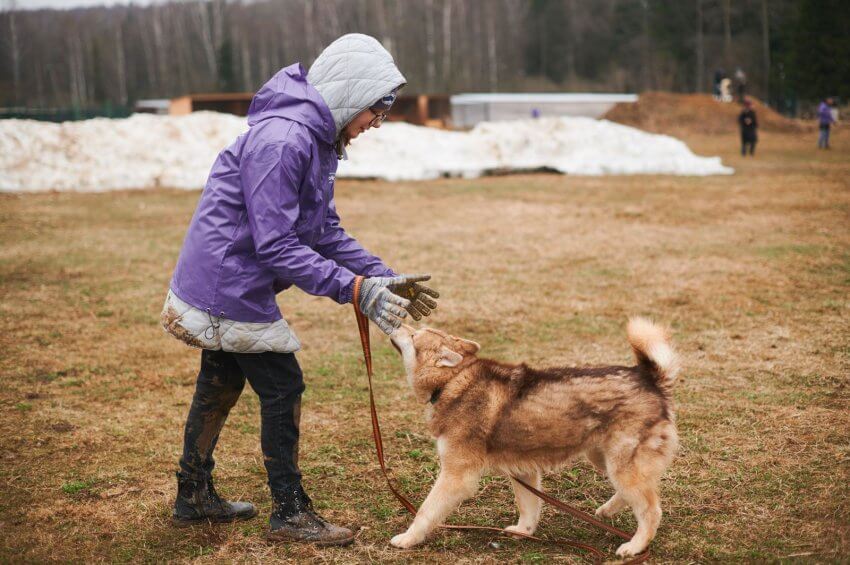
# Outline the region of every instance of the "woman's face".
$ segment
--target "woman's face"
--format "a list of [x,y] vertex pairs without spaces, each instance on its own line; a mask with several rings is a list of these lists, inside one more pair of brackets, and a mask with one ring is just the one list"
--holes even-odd
[[350,140],[355,138],[361,133],[373,127],[379,128],[381,120],[375,120],[377,114],[368,108],[357,114],[347,126],[344,131],[345,137]]

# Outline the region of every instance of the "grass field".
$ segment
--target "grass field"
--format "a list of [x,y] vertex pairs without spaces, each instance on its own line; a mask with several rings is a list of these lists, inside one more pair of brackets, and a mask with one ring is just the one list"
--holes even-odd
[[[545,174],[415,183],[338,182],[338,204],[347,229],[399,271],[430,271],[444,298],[429,324],[483,343],[482,355],[543,365],[632,362],[624,331],[628,315],[645,314],[670,325],[685,368],[676,392],[682,448],[662,484],[664,520],[652,548],[658,562],[779,560],[844,561],[850,556],[850,137],[839,129],[832,152],[816,152],[814,139],[764,134],[755,159],[741,160],[734,136],[686,138],[697,152],[720,155],[738,171],[732,177],[570,177]],[[185,230],[200,193],[160,190],[98,194],[1,195],[0,207],[0,561],[289,561],[578,562],[580,557],[548,546],[478,534],[440,533],[413,552],[394,551],[387,541],[409,524],[382,482],[371,444],[365,380],[352,310],[293,290],[278,297],[282,309],[305,345],[299,356],[307,382],[302,421],[301,463],[307,488],[323,514],[339,523],[362,528],[353,547],[327,550],[265,543],[263,539],[270,504],[259,445],[258,401],[248,387],[232,413],[217,449],[217,487],[227,496],[257,502],[262,516],[244,524],[176,530],[169,525],[182,432],[200,355],[162,332],[157,320]],[[424,432],[423,409],[409,395],[395,351],[373,329],[379,404],[393,474],[414,500],[422,501],[438,471],[433,442]],[[504,477],[485,478],[480,493],[450,518],[455,522],[508,525],[514,520],[513,497]],[[610,486],[583,463],[546,478],[544,488],[590,512],[612,493]],[[540,534],[584,539],[613,552],[619,542],[545,508]],[[632,515],[625,513],[614,522],[622,528],[634,528]]]

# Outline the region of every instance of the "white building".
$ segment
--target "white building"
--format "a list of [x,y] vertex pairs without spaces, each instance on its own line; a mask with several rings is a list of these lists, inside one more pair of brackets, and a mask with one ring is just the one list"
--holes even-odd
[[601,117],[617,103],[634,103],[639,98],[634,94],[574,93],[471,93],[450,96],[453,126],[459,128],[469,128],[482,121],[498,121],[524,119],[535,117],[578,116],[597,118]]

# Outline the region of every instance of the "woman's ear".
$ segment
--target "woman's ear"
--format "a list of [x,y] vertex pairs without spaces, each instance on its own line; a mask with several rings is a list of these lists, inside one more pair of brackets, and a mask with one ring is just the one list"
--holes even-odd
[[436,363],[436,367],[455,367],[463,360],[463,356],[445,346],[441,346],[440,355]]

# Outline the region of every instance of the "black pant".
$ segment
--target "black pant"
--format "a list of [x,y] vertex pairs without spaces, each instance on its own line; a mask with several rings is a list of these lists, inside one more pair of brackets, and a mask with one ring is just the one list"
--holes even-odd
[[746,156],[748,149],[750,155],[754,155],[754,151],[757,140],[756,138],[742,137],[741,146],[741,154]]
[[246,379],[260,398],[261,412],[261,445],[270,488],[274,491],[290,489],[300,483],[301,475],[298,465],[300,403],[304,385],[303,376],[294,354],[269,352],[259,353],[232,353],[220,351],[202,350],[201,366],[184,433],[184,448],[180,463],[180,472],[183,476],[195,479],[204,479],[210,477],[215,464],[212,454],[228,414],[240,395]]

